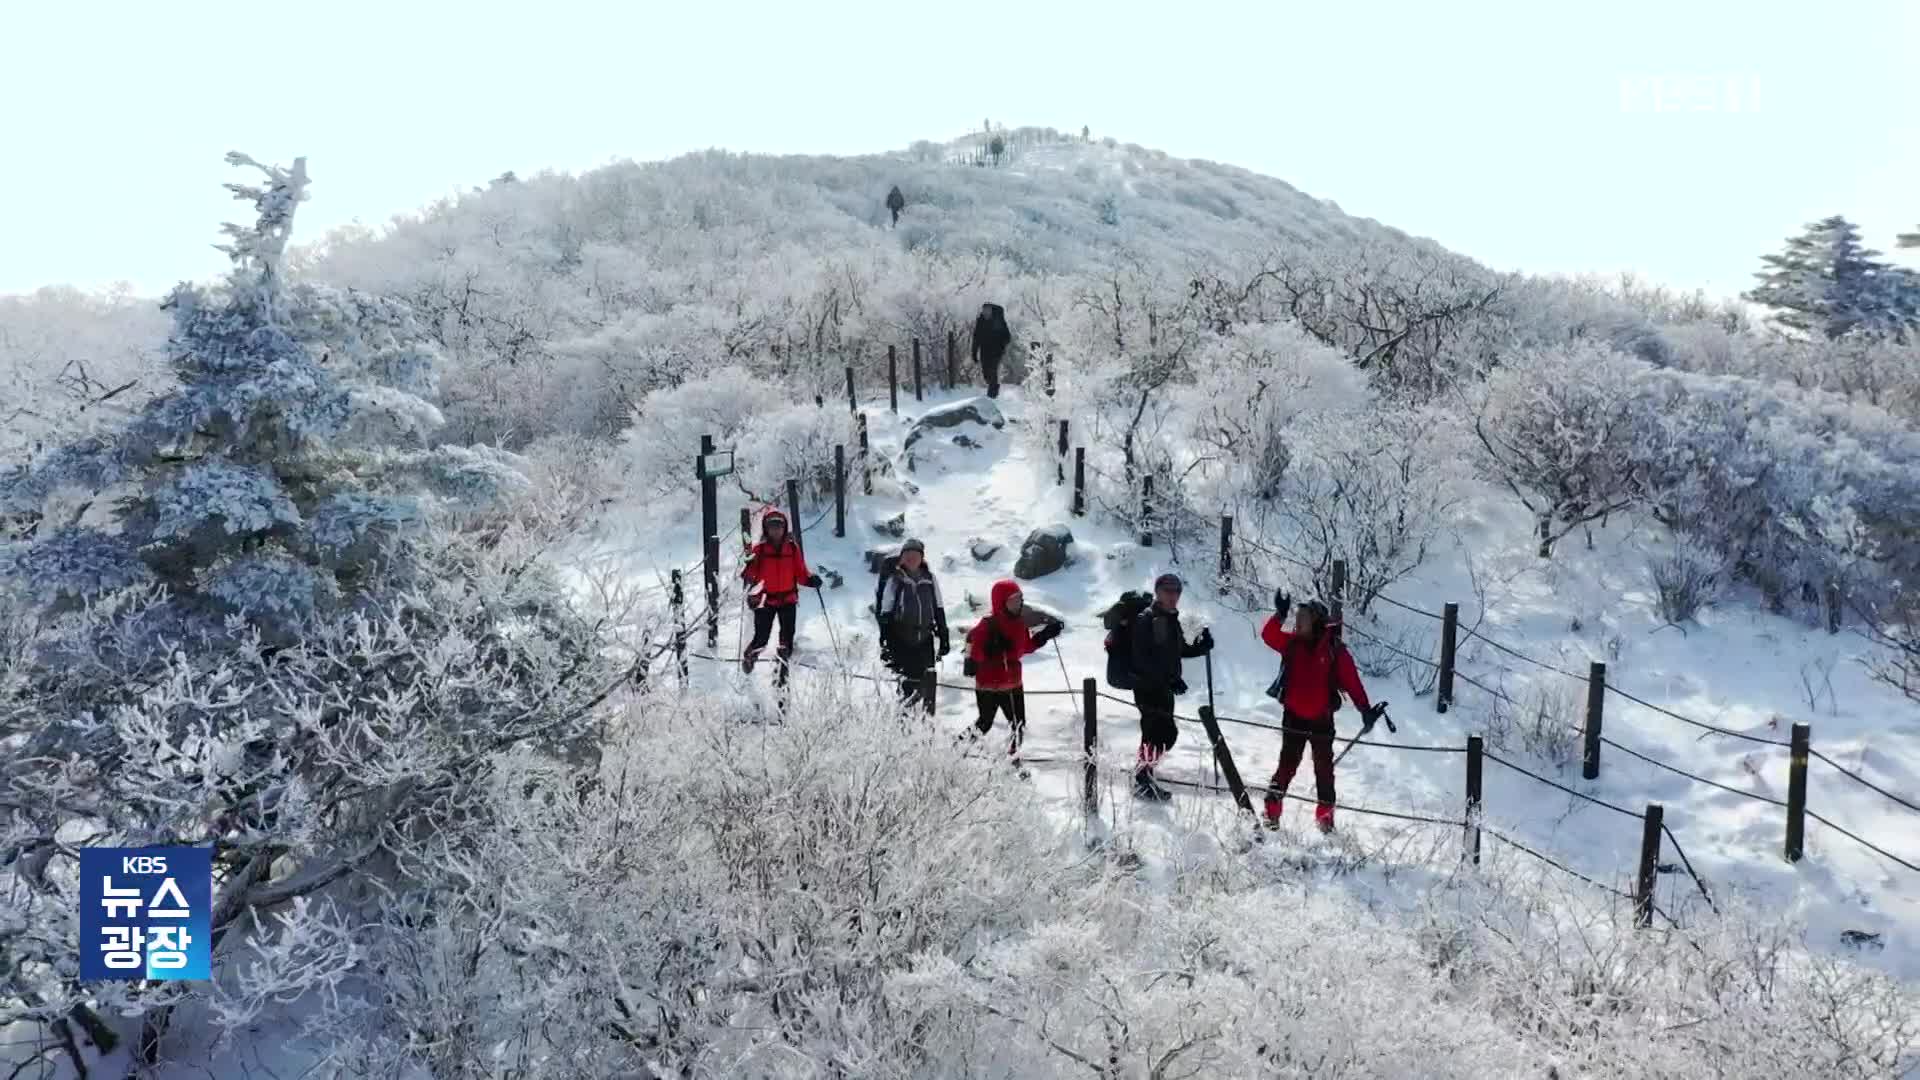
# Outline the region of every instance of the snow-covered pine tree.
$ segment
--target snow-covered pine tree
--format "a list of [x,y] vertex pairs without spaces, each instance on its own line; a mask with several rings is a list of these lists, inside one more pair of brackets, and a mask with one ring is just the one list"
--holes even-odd
[[1745,295],[1748,300],[1775,309],[1779,325],[1807,334],[1821,334],[1832,340],[1854,332],[1899,332],[1912,324],[1912,300],[1907,294],[1905,276],[1877,259],[1879,252],[1864,247],[1857,227],[1840,215],[1810,224],[1801,235],[1790,239],[1783,253],[1762,256],[1767,268],[1755,275],[1762,283]]
[[[612,686],[597,632],[570,613],[561,588],[532,556],[499,544],[499,498],[524,484],[512,454],[427,442],[441,415],[430,402],[437,356],[403,304],[286,279],[283,265],[294,212],[309,183],[303,158],[282,169],[230,154],[229,162],[261,169],[265,184],[227,186],[258,211],[254,225],[226,227],[233,268],[218,288],[181,285],[164,302],[175,323],[166,351],[179,383],[126,424],[0,476],[0,768],[0,892],[27,897],[17,935],[0,934],[0,1029],[17,1022],[105,1031],[104,1016],[145,1016],[141,1056],[153,1057],[170,1008],[186,997],[211,996],[223,1022],[245,1023],[266,1001],[246,985],[286,995],[341,979],[362,955],[349,918],[302,899],[346,880],[392,879],[413,843],[441,843],[484,802],[489,764],[505,749],[534,745],[579,761],[595,748],[584,720]],[[81,826],[96,844],[211,844],[215,847],[215,938],[271,909],[281,918],[254,984],[79,986],[74,951],[75,879],[46,868]],[[491,512],[489,535],[462,527]]]

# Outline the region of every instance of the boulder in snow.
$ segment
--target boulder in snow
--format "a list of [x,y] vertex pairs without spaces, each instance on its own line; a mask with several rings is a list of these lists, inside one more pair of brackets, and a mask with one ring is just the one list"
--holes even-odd
[[1021,551],[1014,568],[1014,577],[1029,580],[1050,574],[1068,565],[1073,536],[1068,526],[1056,523],[1033,531],[1022,544]]
[[903,512],[886,519],[874,522],[872,526],[875,531],[883,535],[899,538],[904,538],[906,534],[906,518]]
[[983,539],[975,538],[969,540],[969,549],[973,559],[977,562],[986,562],[999,552],[1002,546]]
[[935,408],[924,414],[914,422],[904,441],[904,447],[909,450],[934,430],[945,429],[970,424],[1000,429],[1005,426],[1005,417],[991,399],[980,397]]

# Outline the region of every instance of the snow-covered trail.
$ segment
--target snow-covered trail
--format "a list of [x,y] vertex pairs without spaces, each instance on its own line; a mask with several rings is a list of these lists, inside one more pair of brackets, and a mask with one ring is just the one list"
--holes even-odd
[[[1127,780],[1139,734],[1137,714],[1105,685],[1100,612],[1125,589],[1142,589],[1168,568],[1190,580],[1182,611],[1188,634],[1210,626],[1219,644],[1212,661],[1217,713],[1278,725],[1279,707],[1264,695],[1278,661],[1257,637],[1264,612],[1245,614],[1220,602],[1207,565],[1170,565],[1166,548],[1145,548],[1115,527],[1071,515],[1071,486],[1056,482],[1056,461],[1041,439],[1015,433],[1021,423],[1051,430],[1044,400],[1008,386],[997,403],[1009,422],[1003,433],[961,427],[981,444],[975,450],[946,446],[906,478],[917,491],[865,496],[851,477],[845,539],[832,537],[831,504],[801,506],[809,562],[844,576],[842,586],[822,591],[832,630],[814,597],[803,598],[798,639],[801,681],[838,669],[881,680],[865,552],[900,544],[877,526],[902,513],[906,535],[923,540],[945,596],[956,649],[941,666],[936,725],[958,736],[978,715],[960,663],[961,637],[983,612],[992,582],[1010,577],[1022,540],[1036,528],[1063,523],[1075,536],[1070,566],[1020,585],[1029,602],[1067,621],[1057,645],[1027,659],[1027,758],[1049,760],[1032,771],[1035,790],[1058,807],[1064,828],[1080,821],[1081,679],[1096,678],[1105,823],[1162,852],[1210,846],[1210,833],[1237,829],[1228,797],[1178,787],[1170,807],[1141,806],[1128,797]],[[1798,908],[1830,946],[1844,928],[1880,933],[1885,948],[1864,958],[1910,978],[1920,978],[1920,879],[1871,856],[1817,824],[1809,824],[1808,858],[1795,866],[1779,858],[1783,811],[1609,752],[1601,780],[1591,783],[1511,746],[1502,755],[1575,790],[1633,809],[1662,801],[1673,833],[1720,900],[1736,895],[1775,909]],[[1729,617],[1681,644],[1671,633],[1634,645],[1619,665],[1651,700],[1698,716],[1691,689],[1714,682],[1719,709],[1703,717],[1745,729],[1737,718],[1792,715],[1779,665],[1765,650],[1793,649],[1777,628]],[[1488,762],[1484,778],[1488,824],[1602,882],[1628,887],[1638,851],[1641,824]],[[1700,733],[1648,711],[1610,700],[1608,732],[1630,746],[1741,791],[1778,797],[1785,792],[1785,754]],[[1464,756],[1360,746],[1339,764],[1341,804],[1458,819],[1464,812]],[[1488,625],[1495,640],[1554,659],[1545,644],[1602,589],[1623,605],[1618,569],[1568,558],[1555,573],[1592,577],[1591,585],[1517,596]],[[1444,716],[1403,677],[1367,679],[1372,697],[1392,701],[1398,742],[1459,747],[1488,723],[1487,701],[1467,686]],[[1864,835],[1899,848],[1901,820],[1865,794],[1815,774],[1815,802]],[[1351,844],[1424,846],[1427,857],[1458,850],[1458,830],[1343,813],[1339,826]],[[974,393],[929,391],[926,402],[903,401],[897,418],[880,402],[868,413],[874,457],[898,461],[913,421],[931,409],[970,400]],[[656,536],[626,537],[621,546],[658,563],[632,575],[649,583],[698,556],[697,527],[674,519]],[[1230,723],[1222,727],[1241,774],[1257,800],[1278,759],[1279,733]],[[1163,768],[1167,775],[1211,783],[1214,765],[1201,727],[1190,722]],[[695,681],[765,698],[770,667],[748,678],[735,667],[695,662]],[[1660,877],[1658,900],[1668,910],[1699,903],[1692,879],[1678,871]],[[1206,664],[1189,660],[1180,712],[1191,717],[1207,699]],[[732,574],[737,498],[721,505],[723,573]],[[1402,590],[1409,599],[1452,594],[1441,569]],[[1825,718],[1825,745],[1871,737],[1868,731]],[[1530,857],[1488,839],[1483,858],[1537,866]],[[1414,651],[1430,648],[1438,630],[1409,614]],[[728,611],[717,652],[736,655],[739,619]],[[1487,677],[1488,655],[1462,652],[1462,668]],[[1291,794],[1312,797],[1312,767],[1304,763]],[[1342,736],[1353,733],[1358,715],[1349,708],[1337,720]],[[1281,849],[1288,850],[1301,807],[1291,807]],[[983,561],[970,554],[976,539],[999,548]],[[1007,746],[1004,728],[988,739],[994,757]],[[1478,537],[1483,549],[1496,549],[1499,537]]]

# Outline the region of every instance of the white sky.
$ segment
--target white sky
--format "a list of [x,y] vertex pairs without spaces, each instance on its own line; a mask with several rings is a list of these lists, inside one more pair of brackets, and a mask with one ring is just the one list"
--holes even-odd
[[1912,0],[1588,0],[1326,0],[1003,2],[524,3],[331,0],[321,3],[0,0],[0,294],[57,282],[97,286],[122,279],[156,295],[178,279],[218,272],[217,225],[241,212],[218,185],[239,176],[221,160],[229,148],[278,162],[305,153],[315,183],[296,240],[352,220],[374,223],[505,171],[583,170],[616,158],[656,159],[710,146],[760,152],[860,153],[959,134],[982,121],[1055,126],[1247,167],[1502,268],[1544,272],[1633,269],[1667,283],[1729,295],[1747,287],[1760,256],[1811,219],[1844,212],[1883,250],[1920,219],[1920,3]]

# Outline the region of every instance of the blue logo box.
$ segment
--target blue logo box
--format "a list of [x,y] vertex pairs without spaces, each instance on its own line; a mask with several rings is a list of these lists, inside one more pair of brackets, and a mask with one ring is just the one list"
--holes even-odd
[[80,976],[82,980],[203,980],[211,978],[212,847],[156,846],[131,848],[81,848],[80,927]]

